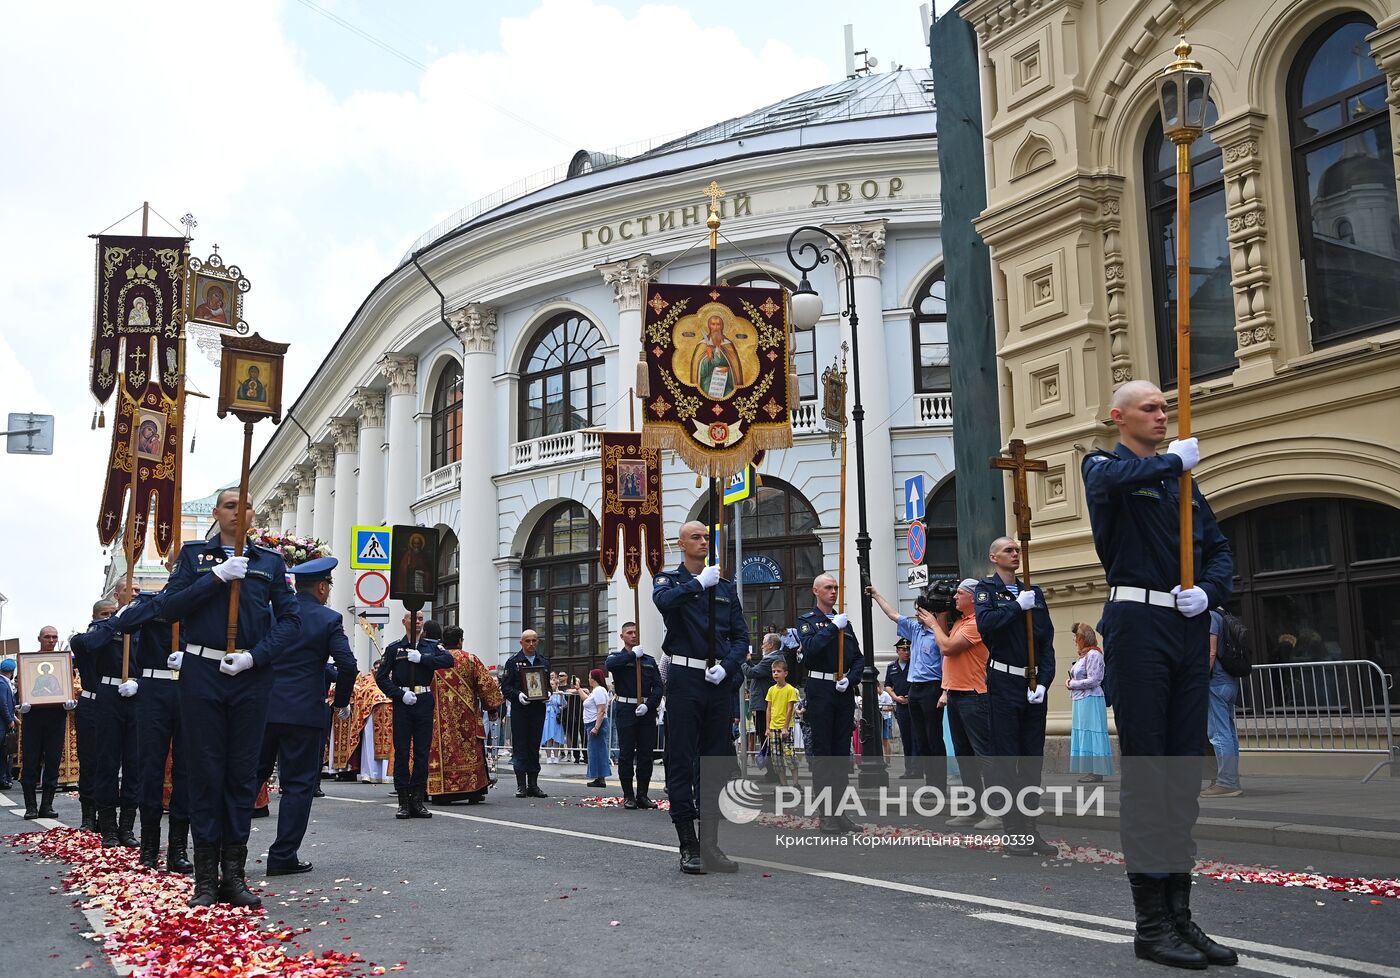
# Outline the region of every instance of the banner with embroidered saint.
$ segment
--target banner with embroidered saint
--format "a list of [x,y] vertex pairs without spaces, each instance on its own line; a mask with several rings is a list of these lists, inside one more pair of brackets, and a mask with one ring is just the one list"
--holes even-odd
[[98,521],[99,539],[104,546],[111,544],[123,530],[132,511],[126,493],[135,492],[132,561],[143,553],[149,525],[154,510],[153,540],[159,554],[166,556],[180,531],[179,516],[175,511],[177,461],[181,446],[181,421],[175,400],[164,396],[160,385],[149,380],[138,398],[129,397],[125,389],[119,392],[108,470]]
[[602,487],[603,491],[602,528],[600,539],[600,563],[606,577],[613,577],[620,563],[628,585],[634,588],[638,586],[643,560],[652,575],[663,569],[664,551],[660,450],[643,447],[641,433],[621,432],[604,432],[601,437]]
[[184,287],[187,240],[182,237],[98,236],[96,242],[96,282],[94,308],[94,329],[90,369],[90,390],[99,403],[105,403],[115,391],[120,375],[124,375],[123,385],[128,396],[140,400],[149,381],[155,382],[166,397],[176,398],[180,371],[178,345],[184,302]]

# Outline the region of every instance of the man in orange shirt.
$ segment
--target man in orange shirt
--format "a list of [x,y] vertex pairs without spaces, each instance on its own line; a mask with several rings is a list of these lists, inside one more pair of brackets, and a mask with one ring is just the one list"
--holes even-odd
[[[988,651],[977,628],[974,595],[978,580],[969,578],[962,580],[955,593],[956,620],[949,624],[952,613],[945,612],[935,616],[933,631],[944,657],[941,705],[947,706],[951,736],[963,785],[972,788],[979,802],[986,784],[981,759],[991,756],[987,702],[987,671]],[[949,826],[974,826],[979,829],[997,829],[1001,821],[989,815],[983,818],[970,814],[956,816],[949,820]]]

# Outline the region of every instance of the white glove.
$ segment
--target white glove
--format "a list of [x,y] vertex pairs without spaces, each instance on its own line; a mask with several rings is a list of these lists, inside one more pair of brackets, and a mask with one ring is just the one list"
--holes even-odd
[[643,703],[638,705],[635,711],[635,715],[638,717],[644,717],[649,711],[649,707],[647,703]]
[[641,646],[637,646],[633,649],[633,653],[636,658],[641,658],[645,654],[643,649]]
[[177,671],[181,669],[184,655],[183,651],[174,651],[167,658],[167,665],[170,670]]
[[1039,704],[1044,702],[1046,691],[1046,686],[1038,684],[1034,690],[1027,690],[1027,699],[1029,704]]
[[780,642],[781,646],[786,649],[795,649],[799,647],[800,642],[796,628],[790,628],[782,635]]
[[248,567],[248,558],[241,556],[234,556],[213,567],[213,574],[225,583],[243,579],[246,575]]
[[843,692],[847,690],[850,684],[848,676],[842,676],[842,678],[835,683],[835,689],[839,692]]
[[348,720],[351,715],[351,707],[348,705],[336,709],[335,714],[337,719],[343,721]]
[[1173,588],[1171,593],[1175,595],[1177,608],[1186,618],[1194,617],[1207,610],[1208,602],[1208,597],[1202,588],[1195,586],[1184,590],[1178,585]]
[[718,664],[705,669],[705,678],[707,682],[717,685],[723,682],[727,675],[723,666]]
[[849,622],[848,616],[844,613],[840,613],[831,618],[831,620],[838,630],[844,630]]
[[415,648],[410,650],[406,653],[406,657],[410,663],[416,664],[420,662],[422,657],[422,653]]
[[239,651],[224,656],[220,666],[220,672],[231,676],[254,667],[254,660],[250,653],[243,651]]
[[128,679],[117,686],[119,695],[123,697],[133,697],[138,691],[138,682],[134,679]]
[[1029,611],[1033,609],[1035,605],[1035,592],[1030,588],[1025,588],[1016,597],[1016,604],[1024,611]]
[[417,700],[416,694],[411,691],[403,691],[402,702],[405,706],[412,706],[416,704]]
[[527,695],[523,692],[521,692],[518,697],[519,701],[522,705],[529,705],[530,701]]
[[1168,447],[1168,453],[1178,456],[1181,460],[1184,471],[1190,471],[1199,463],[1201,456],[1198,439],[1194,437],[1183,440],[1173,440]]
[[77,700],[68,699],[63,704],[64,711],[72,711],[76,709],[77,705]]
[[703,589],[708,589],[716,585],[721,577],[720,570],[718,565],[706,565],[696,577]]
[[32,704],[25,702],[18,705],[17,712],[20,714],[28,714],[32,708]]

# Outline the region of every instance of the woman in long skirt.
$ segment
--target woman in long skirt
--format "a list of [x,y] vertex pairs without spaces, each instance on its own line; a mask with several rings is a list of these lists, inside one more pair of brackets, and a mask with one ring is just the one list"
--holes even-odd
[[609,698],[606,686],[606,673],[601,669],[593,669],[589,675],[590,690],[583,702],[583,725],[587,735],[587,773],[590,779],[587,786],[602,788],[607,786],[605,780],[612,772],[609,756],[608,705]]
[[1084,622],[1071,626],[1078,656],[1072,667],[1065,686],[1071,691],[1072,701],[1071,756],[1070,771],[1083,774],[1079,781],[1083,783],[1102,782],[1104,775],[1113,775],[1112,749],[1108,733],[1106,705],[1102,684],[1104,673],[1104,658],[1093,627]]

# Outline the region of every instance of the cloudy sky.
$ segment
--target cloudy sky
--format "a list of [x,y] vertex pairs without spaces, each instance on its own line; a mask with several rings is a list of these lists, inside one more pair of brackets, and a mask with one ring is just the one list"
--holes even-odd
[[[214,244],[252,280],[245,318],[261,335],[290,343],[285,403],[293,401],[370,287],[390,271],[417,236],[456,210],[523,177],[565,163],[578,148],[600,150],[705,126],[844,76],[842,25],[853,22],[856,42],[888,65],[927,66],[917,1],[695,0],[673,3],[518,0],[488,4],[354,0],[270,0],[103,3],[73,2],[9,6],[0,47],[0,129],[8,135],[0,166],[0,263],[0,415],[28,411],[56,415],[56,448],[51,458],[0,455],[0,591],[6,598],[0,637],[19,637],[28,649],[42,624],[56,624],[64,635],[85,624],[108,557],[97,543],[95,524],[112,429],[90,431],[94,403],[86,390],[94,281],[92,235],[150,200],[153,234],[178,233],[162,222],[191,212],[198,221],[192,253],[203,258]],[[216,419],[211,401],[191,400],[186,426],[198,439],[184,466],[184,496],[196,499],[237,478],[240,425]],[[190,346],[191,387],[213,393],[218,371]],[[139,215],[116,224],[113,233],[140,233]],[[254,452],[273,428],[264,422]]]

